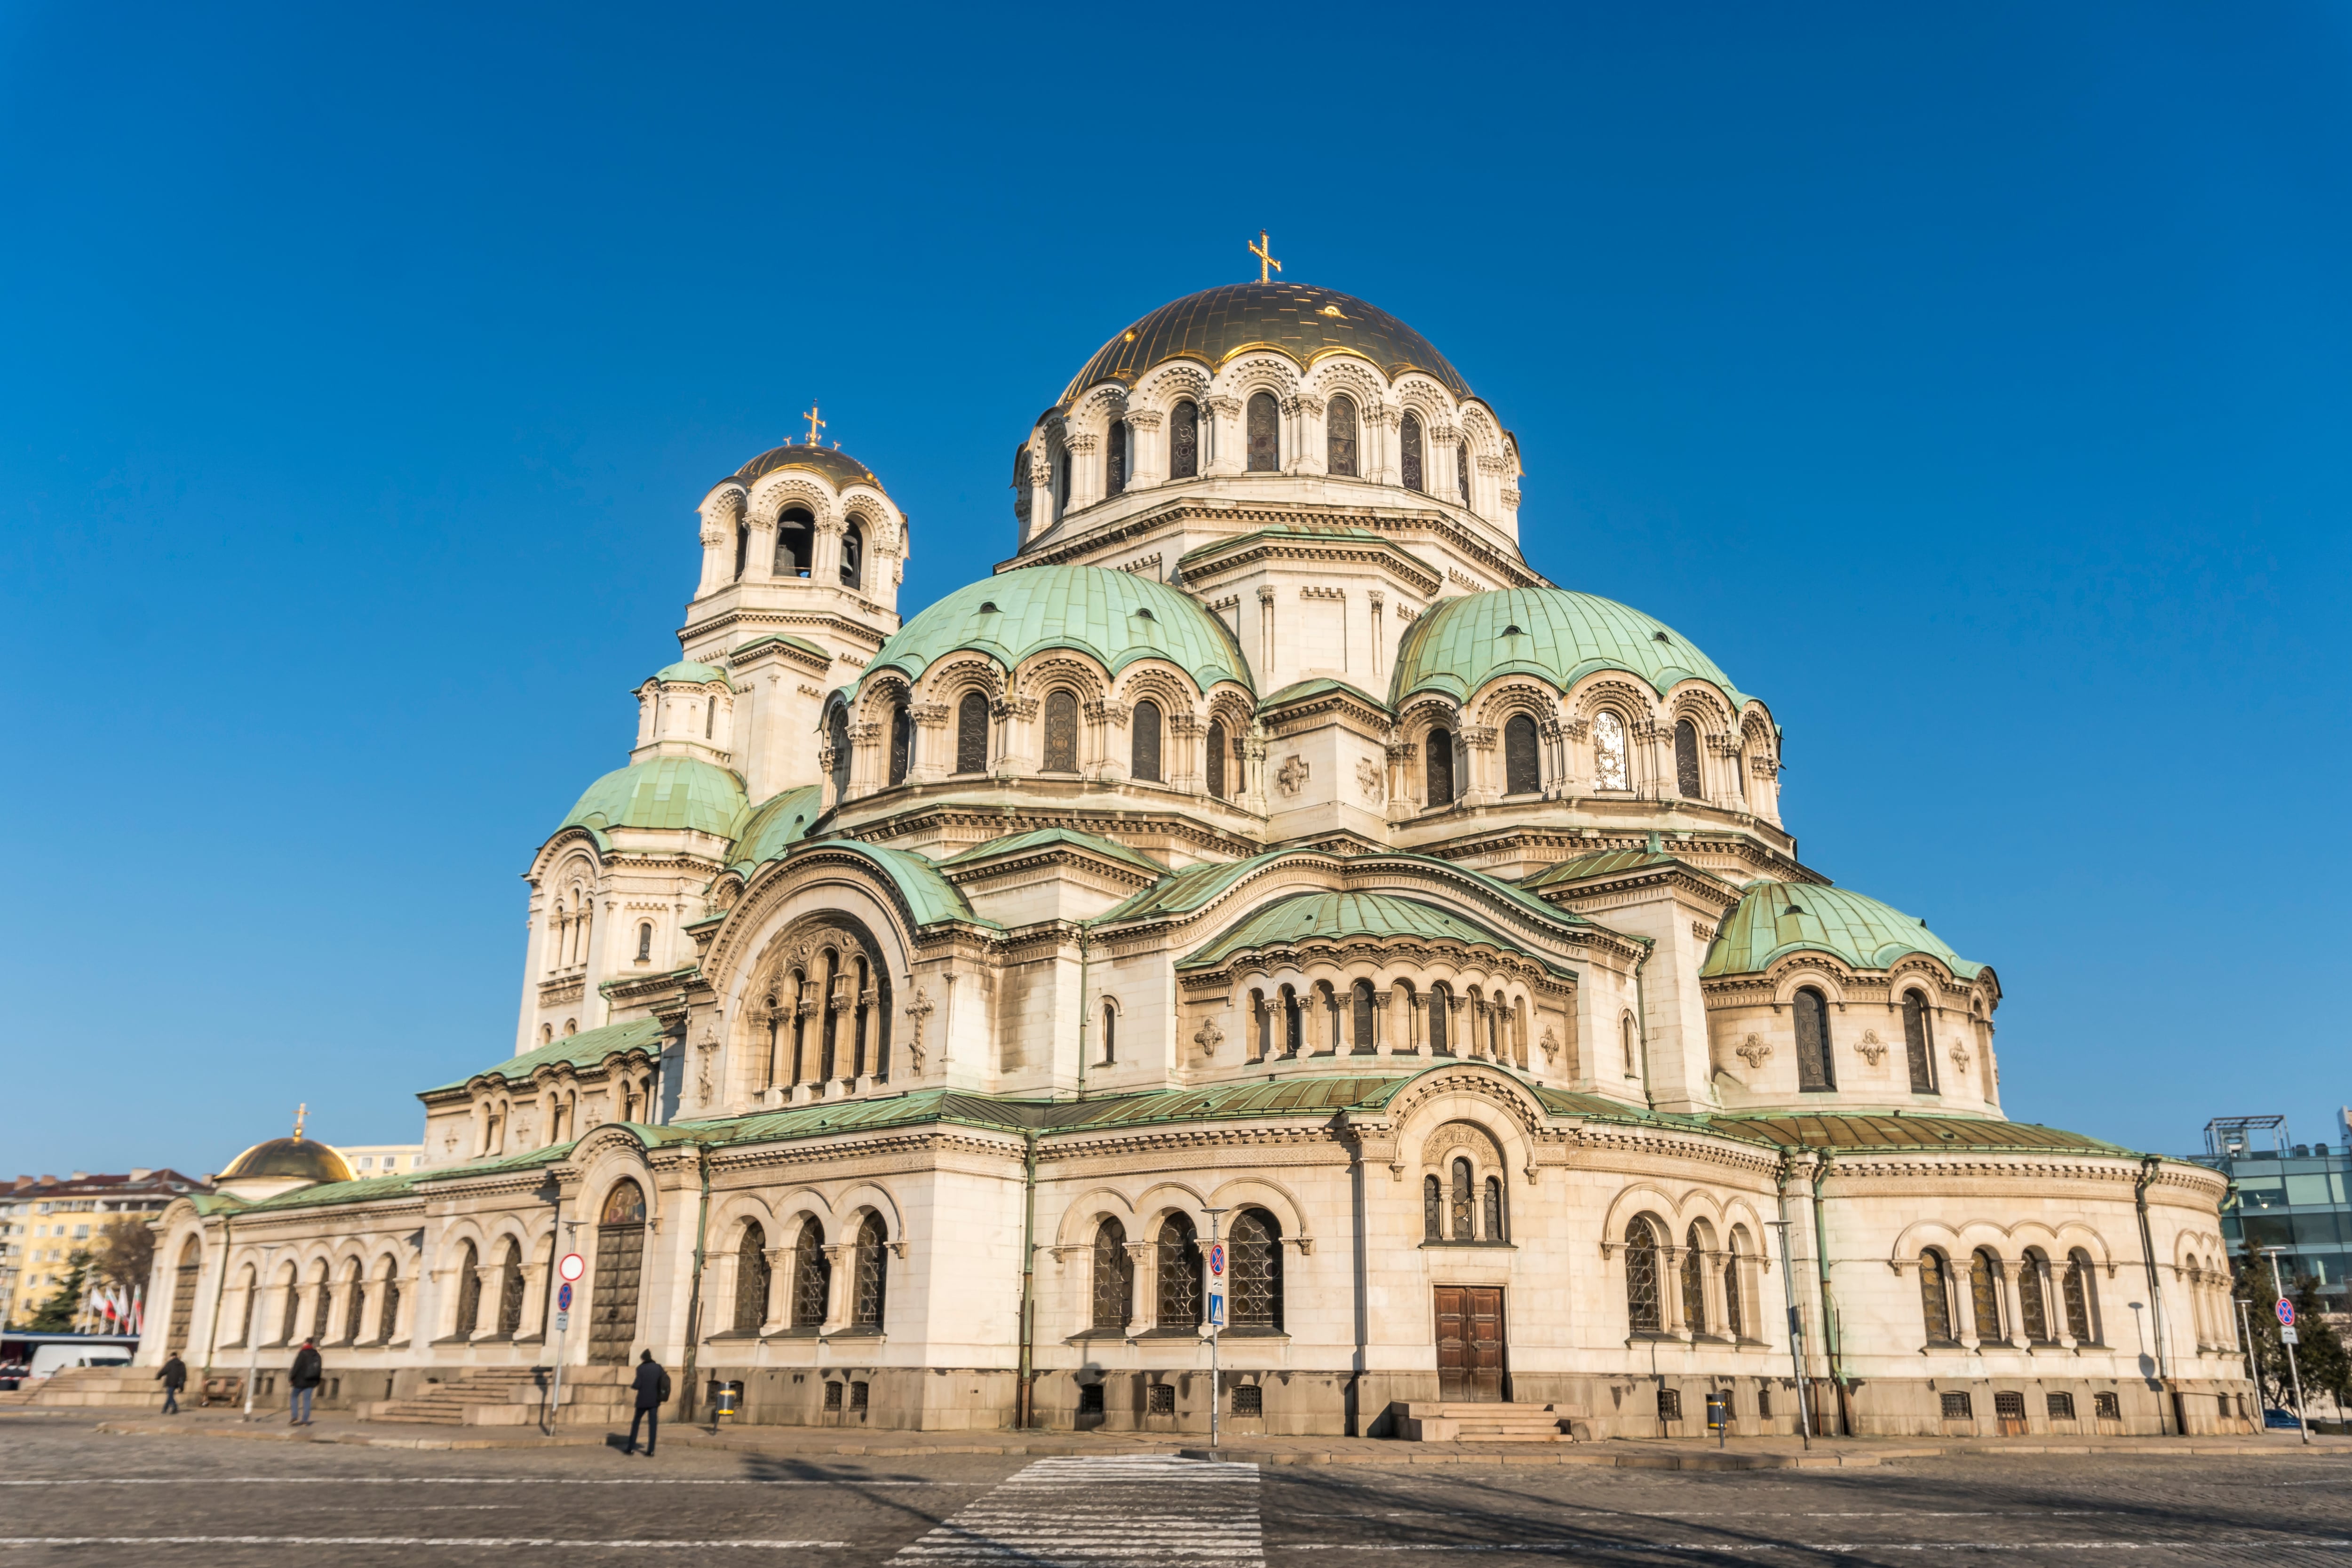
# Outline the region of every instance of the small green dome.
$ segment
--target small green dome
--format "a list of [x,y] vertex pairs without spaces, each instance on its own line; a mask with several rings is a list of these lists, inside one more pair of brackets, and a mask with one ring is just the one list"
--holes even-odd
[[791,847],[805,837],[808,827],[823,811],[823,786],[804,785],[783,791],[752,809],[740,835],[730,868],[747,871],[769,860],[781,858]]
[[613,828],[685,829],[731,839],[748,805],[742,784],[734,773],[709,763],[685,757],[658,757],[610,773],[591,785],[565,818],[561,827],[582,826],[601,833]]
[[1424,689],[1464,700],[1498,675],[1529,673],[1564,690],[1589,673],[1608,668],[1637,675],[1663,696],[1678,681],[1697,677],[1714,685],[1738,708],[1748,700],[1710,658],[1674,630],[1637,609],[1595,595],[1544,586],[1484,592],[1441,600],[1415,623],[1400,644],[1391,688],[1392,705]]
[[696,684],[717,682],[733,690],[733,683],[725,671],[714,666],[696,661],[681,660],[663,668],[651,678],[654,681]]
[[1352,937],[1397,938],[1493,949],[1516,955],[1528,956],[1524,949],[1467,918],[1420,900],[1387,893],[1297,893],[1255,910],[1194,954],[1180,962],[1179,969],[1210,968],[1236,952],[1314,939],[1336,940]]
[[1053,647],[1069,647],[1096,658],[1114,675],[1139,658],[1160,658],[1184,668],[1203,690],[1219,681],[1234,681],[1254,691],[1245,662],[1227,626],[1181,590],[1127,572],[1077,565],[1043,564],[1009,571],[961,588],[923,610],[884,644],[860,681],[885,668],[897,668],[912,679],[944,655],[967,649],[984,653],[1009,670],[1033,654]]
[[1974,978],[1985,966],[1963,959],[1920,921],[1875,900],[1829,886],[1764,880],[1748,884],[1741,900],[1722,924],[1701,968],[1702,978],[1763,973],[1785,954],[1807,950],[1834,955],[1858,970],[1885,970],[1910,953],[1922,953],[1940,961],[1959,979]]

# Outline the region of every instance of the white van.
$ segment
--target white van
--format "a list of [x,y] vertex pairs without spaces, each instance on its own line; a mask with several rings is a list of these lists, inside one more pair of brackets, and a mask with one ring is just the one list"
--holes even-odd
[[69,1343],[51,1343],[34,1346],[26,1376],[30,1379],[46,1378],[62,1370],[81,1367],[125,1367],[132,1363],[130,1347],[78,1345]]

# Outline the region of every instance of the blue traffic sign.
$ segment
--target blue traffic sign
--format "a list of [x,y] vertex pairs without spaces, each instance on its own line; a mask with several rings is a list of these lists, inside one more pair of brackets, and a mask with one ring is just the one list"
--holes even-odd
[[1225,1270],[1225,1252],[1222,1242],[1213,1244],[1209,1251],[1209,1268],[1212,1276],[1221,1276]]
[[2282,1326],[2291,1328],[2295,1325],[2295,1310],[2292,1301],[2283,1298],[2276,1302],[2276,1315]]
[[1208,1295],[1208,1304],[1207,1323],[1213,1327],[1221,1327],[1225,1321],[1225,1299],[1222,1293],[1213,1292]]
[[557,1304],[559,1311],[568,1311],[572,1306],[573,1291],[573,1286],[569,1281],[560,1284]]

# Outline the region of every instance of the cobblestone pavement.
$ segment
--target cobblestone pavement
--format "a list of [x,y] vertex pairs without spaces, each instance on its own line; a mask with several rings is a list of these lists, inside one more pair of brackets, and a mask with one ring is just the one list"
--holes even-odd
[[982,1564],[1316,1568],[1336,1562],[1429,1565],[1544,1559],[1586,1563],[1717,1562],[1906,1563],[1999,1557],[2005,1562],[2064,1564],[2117,1556],[2138,1563],[2352,1563],[2352,1464],[2335,1457],[1958,1456],[1901,1460],[1865,1469],[1708,1473],[1466,1464],[1423,1468],[1212,1466],[1164,1455],[807,1457],[667,1449],[655,1460],[585,1447],[437,1452],[101,1435],[79,1423],[0,1421],[0,1540],[6,1564],[283,1565],[658,1563],[715,1556],[731,1564]]

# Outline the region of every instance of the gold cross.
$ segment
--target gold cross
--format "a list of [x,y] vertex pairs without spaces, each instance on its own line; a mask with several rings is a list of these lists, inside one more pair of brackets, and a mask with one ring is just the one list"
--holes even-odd
[[818,444],[816,431],[829,424],[818,417],[818,404],[813,400],[812,408],[801,416],[809,422],[810,427],[807,443],[813,446]]
[[307,1102],[299,1105],[294,1125],[293,1139],[298,1142],[302,1139],[307,1110]]
[[1280,270],[1282,266],[1281,262],[1271,258],[1267,232],[1262,229],[1259,241],[1249,246],[1250,252],[1260,259],[1261,284],[1269,282],[1268,269]]

